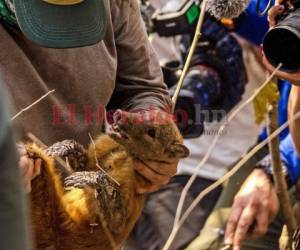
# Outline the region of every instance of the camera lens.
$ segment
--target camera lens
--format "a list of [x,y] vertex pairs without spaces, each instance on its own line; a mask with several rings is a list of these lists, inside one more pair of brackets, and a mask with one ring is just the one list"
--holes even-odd
[[[221,80],[218,72],[213,68],[207,65],[203,65],[199,64],[191,67],[186,76],[179,96],[175,108],[175,115],[178,127],[185,138],[194,138],[200,136],[204,130],[204,122],[210,122],[221,119],[225,116],[218,116],[223,114],[221,109],[221,113],[214,109],[215,102],[220,99],[222,90],[222,80]],[[170,91],[171,95],[174,94],[176,86],[174,86]]]
[[268,60],[275,68],[279,63],[283,63],[282,70],[289,71],[296,71],[300,69],[300,39],[293,30],[288,27],[276,27],[267,34],[264,40],[264,51],[265,55]]
[[177,83],[180,76],[181,70],[181,65],[179,61],[174,60],[174,61],[167,62],[166,64],[162,66],[162,68],[164,79],[164,81],[167,85],[169,89]]
[[282,70],[289,72],[299,71],[300,67],[300,13],[300,9],[295,10],[297,11],[291,13],[266,34],[263,43],[263,49],[266,57],[271,64],[275,67],[280,63],[284,64],[281,69]]
[[189,98],[184,96],[180,96],[176,105],[175,115],[178,127],[185,138],[196,137],[200,136],[203,132],[204,129],[202,120],[197,123],[196,119],[197,115],[196,113],[195,106],[192,99]]

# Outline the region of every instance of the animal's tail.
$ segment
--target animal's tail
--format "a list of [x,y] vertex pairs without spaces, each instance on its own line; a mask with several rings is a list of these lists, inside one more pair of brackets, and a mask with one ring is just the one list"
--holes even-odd
[[[26,146],[28,154],[32,158],[41,158],[43,162],[41,173],[32,183],[32,191],[31,193],[33,206],[33,210],[37,210],[41,204],[45,210],[50,210],[47,216],[51,216],[53,217],[50,221],[60,218],[60,222],[63,221],[63,227],[64,229],[73,227],[83,223],[89,224],[90,223],[94,223],[95,217],[94,215],[97,211],[98,206],[95,197],[94,190],[90,188],[85,188],[81,189],[77,188],[72,188],[65,191],[64,184],[64,178],[67,171],[61,171],[61,167],[56,166],[54,157],[54,149],[58,152],[67,154],[68,149],[69,153],[73,148],[69,142],[70,141],[64,141],[65,143],[61,142],[60,145],[64,145],[59,151],[58,146],[58,142],[46,150],[39,147],[35,144],[27,144]],[[87,160],[81,153],[81,159]],[[42,204],[38,203],[43,200]],[[66,146],[67,142],[69,146]],[[51,151],[51,157],[49,154]]]

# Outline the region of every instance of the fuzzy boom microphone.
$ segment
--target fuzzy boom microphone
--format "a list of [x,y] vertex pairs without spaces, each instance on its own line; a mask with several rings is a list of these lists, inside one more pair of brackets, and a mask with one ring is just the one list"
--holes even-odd
[[234,18],[239,16],[247,7],[250,2],[250,0],[208,0],[206,10],[213,16],[218,19],[225,18]]

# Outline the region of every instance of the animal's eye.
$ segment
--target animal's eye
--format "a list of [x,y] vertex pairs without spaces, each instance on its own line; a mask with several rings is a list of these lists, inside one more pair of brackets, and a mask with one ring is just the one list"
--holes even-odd
[[155,138],[156,137],[156,133],[155,129],[149,129],[147,133],[148,133],[148,136],[152,137],[150,138]]

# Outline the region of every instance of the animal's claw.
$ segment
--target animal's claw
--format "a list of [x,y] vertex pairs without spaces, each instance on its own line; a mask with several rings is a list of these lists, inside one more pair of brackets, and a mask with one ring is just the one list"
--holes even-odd
[[65,183],[65,187],[73,187],[71,186],[78,188],[84,188],[86,185],[83,183],[78,182],[75,180],[66,180]]
[[63,140],[65,141],[58,142],[46,149],[46,154],[53,157],[59,157],[68,158],[71,168],[76,171],[84,170],[86,166],[88,160],[88,156],[86,151],[84,147],[80,144],[77,142],[73,140]]
[[74,187],[77,188],[83,188],[87,186],[94,187],[98,184],[97,183],[98,173],[96,172],[76,172],[64,179],[64,184],[66,188]]

